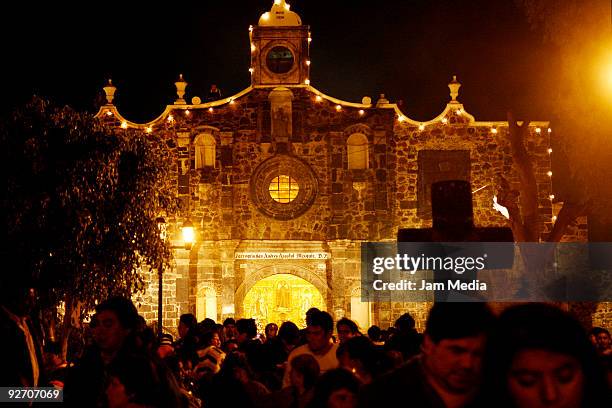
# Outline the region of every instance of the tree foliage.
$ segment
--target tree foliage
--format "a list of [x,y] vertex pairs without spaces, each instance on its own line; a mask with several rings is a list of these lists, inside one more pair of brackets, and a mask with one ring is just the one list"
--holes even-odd
[[143,289],[142,268],[170,260],[170,250],[160,238],[155,218],[163,211],[174,212],[175,194],[171,176],[173,162],[163,140],[155,135],[148,135],[136,130],[111,129],[89,114],[76,112],[68,107],[57,107],[35,96],[31,102],[4,120],[0,128],[2,164],[7,185],[3,191],[4,253],[5,266],[0,283],[6,293],[12,288],[33,287],[38,289],[41,308],[52,308],[67,300],[67,309],[79,304],[84,312],[91,309],[96,303],[112,294],[129,295]]

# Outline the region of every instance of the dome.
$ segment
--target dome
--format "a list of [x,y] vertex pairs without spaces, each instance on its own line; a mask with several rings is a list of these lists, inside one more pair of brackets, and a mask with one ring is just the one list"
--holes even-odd
[[297,13],[290,11],[290,5],[284,0],[275,0],[270,11],[263,13],[259,19],[258,26],[301,26],[301,19]]

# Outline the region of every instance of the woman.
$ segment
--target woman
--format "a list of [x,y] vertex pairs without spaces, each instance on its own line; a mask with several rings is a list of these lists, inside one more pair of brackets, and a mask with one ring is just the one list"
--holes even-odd
[[358,380],[348,371],[344,369],[334,369],[327,372],[321,376],[314,389],[313,397],[308,406],[310,408],[355,408],[357,405],[357,398],[360,386]]
[[545,407],[550,408],[574,408],[598,406],[610,406],[608,391],[603,371],[600,365],[595,351],[581,325],[572,316],[553,306],[544,304],[527,304],[509,308],[502,313],[495,330],[489,340],[484,360],[483,375],[484,381],[482,406],[529,408]]

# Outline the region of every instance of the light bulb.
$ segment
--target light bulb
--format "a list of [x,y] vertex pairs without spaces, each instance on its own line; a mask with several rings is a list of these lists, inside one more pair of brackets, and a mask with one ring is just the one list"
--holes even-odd
[[365,111],[362,109],[361,109],[357,112],[359,112],[359,115],[364,115]]

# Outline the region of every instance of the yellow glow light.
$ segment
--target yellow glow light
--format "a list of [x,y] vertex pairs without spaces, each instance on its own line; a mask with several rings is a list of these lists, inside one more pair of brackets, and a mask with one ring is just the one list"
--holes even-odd
[[256,49],[256,47],[252,42],[251,44],[251,50],[253,53]]
[[251,24],[249,27],[249,32],[252,32],[253,31],[253,27]]
[[424,124],[420,124],[422,125],[419,125],[419,130],[422,131],[425,129],[425,125]]
[[113,114],[110,110],[108,111],[106,111],[106,115],[108,116],[112,116]]
[[549,199],[552,200],[554,200],[555,196],[556,195],[552,194],[550,196],[549,194]]
[[552,148],[548,148],[548,153],[551,154],[553,150]]
[[310,60],[306,60],[306,65],[309,66],[311,65],[311,61]]
[[365,111],[362,109],[361,109],[357,112],[359,112],[359,115],[364,115]]
[[463,113],[462,109],[458,109],[457,111],[456,109],[456,114],[459,115],[461,115]]
[[399,117],[398,115],[398,120],[399,122],[403,122],[405,119],[406,118],[402,115],[400,115]]
[[448,119],[446,118],[442,118],[441,122],[444,124],[446,124],[448,121]]
[[309,79],[305,79],[304,83],[307,85],[311,84],[310,83],[310,80]]
[[274,3],[276,5],[280,5],[281,1],[282,0],[275,0]]
[[146,133],[152,133],[152,127],[149,126],[145,128]]
[[335,107],[337,111],[340,111],[342,109],[341,105],[337,104],[339,105],[335,105],[337,106]]
[[535,132],[539,134],[540,132],[541,134],[541,128],[537,127],[535,130]]
[[127,129],[128,126],[126,121],[123,121],[121,124],[121,128],[126,129]]
[[555,221],[556,223],[557,217],[557,216],[553,216],[552,219],[553,224]]
[[600,70],[601,82],[605,88],[604,93],[609,94],[612,90],[612,52],[608,52],[606,56],[603,59]]
[[317,101],[318,102],[322,101],[322,97],[318,95],[315,97],[316,102]]
[[262,19],[265,21],[267,21],[269,18],[270,17],[269,12],[267,12],[262,15]]
[[254,68],[251,67],[250,69],[249,67],[249,71],[252,75],[254,71]]
[[547,131],[549,132],[547,133],[549,133],[553,132],[552,131],[551,127],[550,129],[549,127]]
[[231,105],[235,104],[235,103],[234,99],[230,99],[229,104]]
[[185,110],[185,115],[188,116],[190,115],[190,111],[189,110]]
[[495,128],[491,128],[491,133],[496,134],[498,133],[498,130]]
[[168,123],[169,122],[173,122],[174,120],[174,119],[173,115],[169,115],[167,118]]
[[211,107],[207,110],[211,113],[213,113],[214,110],[213,107]]
[[552,171],[548,171],[547,174],[549,177],[552,177],[552,173],[553,175]]
[[308,37],[308,41],[309,43],[313,40],[312,39],[311,37]]
[[286,3],[285,4],[284,8],[288,11],[290,10],[290,5]]

